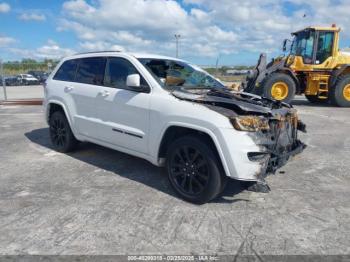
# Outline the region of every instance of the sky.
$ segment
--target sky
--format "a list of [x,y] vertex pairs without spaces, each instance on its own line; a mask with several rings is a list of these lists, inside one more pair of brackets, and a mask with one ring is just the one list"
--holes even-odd
[[342,28],[341,48],[350,46],[350,0],[193,0],[34,0],[0,0],[0,59],[7,61],[19,60],[23,58],[31,58],[41,60],[47,58],[59,59],[73,53],[103,50],[118,50],[139,53],[149,53],[175,56],[176,51],[175,34],[179,34],[179,57],[200,65],[215,65],[216,61],[221,65],[255,65],[260,53],[265,52],[270,58],[282,53],[281,48],[283,39],[291,37],[290,33],[311,25],[329,26],[334,23]]

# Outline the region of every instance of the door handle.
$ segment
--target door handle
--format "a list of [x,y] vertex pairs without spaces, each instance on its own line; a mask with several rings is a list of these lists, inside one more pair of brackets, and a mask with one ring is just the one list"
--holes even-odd
[[105,90],[101,92],[98,93],[103,97],[106,97],[110,95],[111,94],[107,91]]
[[65,91],[68,92],[72,91],[74,88],[70,86],[65,86]]

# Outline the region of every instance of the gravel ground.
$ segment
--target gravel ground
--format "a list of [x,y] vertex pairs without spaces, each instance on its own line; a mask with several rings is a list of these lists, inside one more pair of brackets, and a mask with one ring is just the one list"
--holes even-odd
[[77,152],[69,154],[56,153],[51,148],[41,106],[0,106],[0,254],[216,254],[288,255],[309,254],[350,254],[350,128],[349,109],[311,105],[300,97],[295,103],[302,119],[307,124],[308,132],[300,137],[309,147],[285,166],[276,175],[266,178],[272,190],[268,194],[245,191],[241,184],[231,180],[223,196],[207,204],[198,206],[184,202],[175,195],[169,184],[164,171],[143,160],[89,143],[83,143]]

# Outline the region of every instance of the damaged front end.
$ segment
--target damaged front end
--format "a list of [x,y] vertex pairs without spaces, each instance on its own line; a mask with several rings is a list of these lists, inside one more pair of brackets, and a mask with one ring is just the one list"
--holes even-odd
[[234,129],[244,132],[253,140],[259,150],[255,152],[247,152],[248,161],[254,162],[260,165],[259,171],[255,175],[256,181],[264,183],[264,179],[268,174],[275,173],[277,169],[284,165],[290,158],[302,152],[306,145],[298,139],[298,131],[306,132],[306,127],[298,118],[297,111],[290,105],[258,96],[246,93],[232,91],[224,89],[212,89],[206,92],[199,92],[179,89],[172,92],[173,95],[180,99],[200,103],[213,110],[227,117],[230,121]]
[[263,180],[269,173],[275,173],[277,169],[285,165],[289,158],[294,156],[302,152],[306,145],[298,139],[298,130],[306,133],[306,127],[298,118],[296,110],[292,108],[288,110],[284,109],[276,110],[271,110],[273,115],[267,118],[269,128],[267,129],[249,133],[248,134],[260,148],[260,152],[249,152],[248,155],[249,160],[259,162],[262,167],[260,174],[257,174],[258,180]]

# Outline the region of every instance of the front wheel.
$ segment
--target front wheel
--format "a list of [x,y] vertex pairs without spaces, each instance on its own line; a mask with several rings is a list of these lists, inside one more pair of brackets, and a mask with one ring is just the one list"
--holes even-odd
[[167,166],[168,176],[171,184],[177,193],[184,199],[190,202],[201,204],[205,203],[215,198],[223,189],[223,185],[224,181],[219,162],[217,157],[213,150],[204,141],[193,136],[185,136],[174,141],[170,146],[167,153]]
[[284,73],[273,73],[264,80],[262,85],[263,91],[263,96],[267,97],[268,98],[277,100],[282,102],[289,103],[292,101],[295,95],[296,89],[296,85],[293,79],[288,75]]

